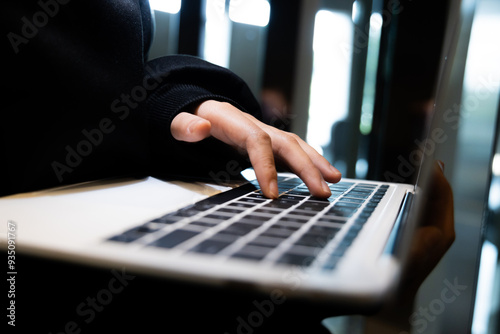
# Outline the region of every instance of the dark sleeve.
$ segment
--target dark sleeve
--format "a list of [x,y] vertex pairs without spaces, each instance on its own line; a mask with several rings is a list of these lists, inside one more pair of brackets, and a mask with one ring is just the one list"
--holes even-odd
[[[157,85],[148,98],[146,106],[148,115],[147,120],[150,144],[150,154],[153,172],[158,173],[182,174],[208,177],[214,179],[214,175],[225,176],[233,174],[234,165],[241,169],[248,167],[248,161],[226,145],[215,140],[209,139],[199,143],[180,143],[173,138],[170,132],[170,125],[174,117],[181,112],[190,112],[203,101],[214,100],[230,103],[244,112],[250,113],[260,119],[261,115],[260,106],[245,82],[231,71],[195,57],[178,55],[164,57],[153,60],[146,65],[147,81],[151,84]],[[226,172],[231,169],[231,173]]]
[[[0,113],[0,196],[104,178],[124,176],[143,176],[159,173],[174,175],[219,175],[228,163],[241,158],[228,147],[210,139],[193,145],[174,141],[170,134],[170,122],[180,111],[190,111],[196,104],[208,99],[215,99],[231,103],[259,117],[259,106],[242,80],[229,71],[193,57],[173,56],[147,62],[147,50],[151,40],[151,13],[147,0],[81,0],[48,2],[24,0],[4,0],[0,18],[3,54],[1,86],[4,96]],[[244,161],[238,165],[244,167]]]

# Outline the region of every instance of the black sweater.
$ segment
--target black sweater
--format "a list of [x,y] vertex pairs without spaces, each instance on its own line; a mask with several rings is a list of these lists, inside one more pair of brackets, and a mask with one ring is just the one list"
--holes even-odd
[[191,111],[194,106],[208,99],[227,101],[247,112],[260,116],[259,105],[244,82],[228,70],[189,56],[169,56],[146,62],[147,53],[152,37],[152,16],[147,0],[44,0],[40,1],[8,0],[4,2],[1,17],[3,37],[2,104],[0,117],[1,143],[0,195],[15,193],[109,177],[130,175],[139,176],[162,174],[171,175],[218,175],[229,161],[236,159],[239,166],[244,167],[245,161],[236,156],[229,148],[213,139],[194,144],[181,143],[174,140],[170,133],[171,120],[181,111]]

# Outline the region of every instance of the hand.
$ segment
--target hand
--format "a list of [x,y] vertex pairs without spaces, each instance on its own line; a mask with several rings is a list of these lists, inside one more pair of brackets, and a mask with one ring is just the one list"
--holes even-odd
[[432,179],[430,185],[430,191],[426,200],[421,224],[417,227],[411,243],[409,257],[403,273],[401,282],[394,297],[371,321],[381,322],[386,325],[392,326],[393,330],[385,332],[403,333],[403,330],[410,332],[411,325],[409,320],[412,315],[415,296],[419,288],[426,278],[436,266],[451,246],[455,239],[453,194],[450,186],[444,175],[442,163],[435,162]]
[[275,163],[275,157],[282,162],[293,172],[301,178],[308,187],[312,195],[319,197],[327,197],[331,195],[331,191],[325,181],[332,182],[338,182],[341,178],[341,173],[311,147],[296,135],[276,129],[261,122],[249,114],[245,113],[228,103],[210,100],[202,103],[197,107],[193,114],[182,112],[173,119],[171,126],[171,133],[175,139],[188,142],[197,142],[210,136],[214,137],[223,142],[247,153],[256,174],[257,179],[265,196],[272,198],[278,197],[277,174]]
[[421,225],[417,229],[411,245],[409,257],[408,270],[404,276],[406,281],[405,283],[407,290],[415,292],[421,284],[436,266],[455,240],[453,195],[451,187],[445,177],[443,172],[444,166],[441,162],[436,162],[434,166],[429,195],[426,201]]

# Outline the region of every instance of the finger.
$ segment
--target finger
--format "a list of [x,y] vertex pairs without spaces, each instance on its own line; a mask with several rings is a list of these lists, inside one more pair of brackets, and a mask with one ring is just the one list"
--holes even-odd
[[277,173],[274,160],[274,156],[272,148],[272,140],[265,132],[258,130],[249,136],[246,141],[246,149],[248,153],[250,161],[254,169],[259,184],[264,195],[269,198],[277,198],[279,194],[277,183]]
[[277,175],[272,147],[272,141],[268,134],[244,116],[243,113],[228,103],[223,103],[212,101],[206,101],[199,106],[195,112],[195,114],[205,119],[209,120],[212,125],[210,134],[214,137],[229,145],[246,151],[256,174],[257,179],[265,196],[271,198],[278,198]]
[[171,124],[171,131],[172,135],[176,140],[188,142],[197,142],[202,140],[210,136],[211,124],[208,120],[202,118],[192,114],[184,112],[181,112],[174,118]]
[[328,160],[321,155],[313,148],[297,136],[297,141],[302,148],[309,156],[314,165],[318,168],[322,175],[325,180],[329,182],[336,183],[340,181],[342,176],[341,172],[331,165]]
[[273,139],[273,147],[275,155],[285,162],[289,169],[300,177],[305,183],[313,195],[319,197],[329,197],[331,192],[328,186],[324,181],[337,182],[341,180],[341,173],[336,169],[323,157],[315,150],[295,134],[286,132],[280,130],[264,124],[260,122],[250,115],[245,116],[266,130],[270,134]]
[[302,148],[295,136],[282,132],[281,134],[274,137],[274,146],[275,154],[281,158],[291,170],[294,173],[302,179],[309,189],[313,196],[324,198],[331,196],[331,191],[325,181],[321,172],[316,166],[311,158]]
[[321,174],[326,181],[334,183],[339,182],[342,176],[340,172],[333,166],[321,155],[313,148],[298,136],[296,134],[285,132],[270,126],[262,123],[250,115],[246,114],[246,117],[255,122],[260,123],[260,126],[265,127],[266,131],[270,133],[275,132],[285,134],[291,136],[296,140],[300,147],[309,157],[312,162],[319,170]]

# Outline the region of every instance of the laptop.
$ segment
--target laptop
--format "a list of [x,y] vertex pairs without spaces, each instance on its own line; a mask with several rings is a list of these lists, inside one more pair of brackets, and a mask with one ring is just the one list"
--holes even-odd
[[[212,184],[165,181],[155,178],[120,180],[104,180],[42,191],[0,198],[0,242],[4,248],[53,259],[111,268],[122,267],[130,271],[210,285],[236,285],[267,293],[278,289],[289,297],[306,298],[362,307],[381,304],[396,287],[405,264],[412,235],[418,223],[434,160],[433,152],[424,152],[416,184],[404,184],[348,179],[329,185],[333,195],[327,199],[313,198],[301,180],[290,174],[279,174],[280,198],[273,200],[264,198],[255,179],[234,187]],[[445,49],[440,80],[449,77],[452,42]],[[443,118],[436,114],[428,130],[439,128]],[[16,268],[14,263],[8,272],[15,276]],[[439,89],[435,108],[439,112]]]

